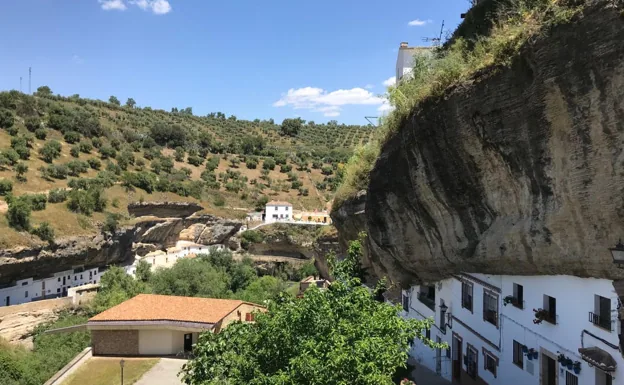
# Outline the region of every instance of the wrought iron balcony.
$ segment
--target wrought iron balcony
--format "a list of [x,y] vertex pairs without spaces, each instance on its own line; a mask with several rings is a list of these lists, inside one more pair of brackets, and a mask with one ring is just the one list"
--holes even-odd
[[602,317],[601,315],[593,313],[594,312],[589,312],[589,321],[595,325],[601,328],[611,331],[611,320],[606,317]]

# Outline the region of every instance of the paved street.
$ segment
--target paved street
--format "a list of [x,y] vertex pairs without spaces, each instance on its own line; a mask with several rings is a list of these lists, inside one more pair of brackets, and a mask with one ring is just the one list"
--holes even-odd
[[177,376],[186,360],[181,359],[163,358],[134,385],[183,385],[181,381]]

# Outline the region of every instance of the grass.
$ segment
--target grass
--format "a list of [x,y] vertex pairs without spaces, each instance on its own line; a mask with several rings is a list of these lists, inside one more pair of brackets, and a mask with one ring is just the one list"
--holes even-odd
[[[86,384],[93,385],[121,385],[119,358],[107,358],[95,357],[90,359],[79,368],[62,383],[62,385],[82,385]],[[160,360],[157,359],[125,358],[124,375],[124,385],[130,385],[136,382]]]
[[425,100],[435,101],[445,95],[450,88],[470,80],[477,74],[488,68],[493,70],[510,65],[513,58],[517,56],[522,47],[553,26],[568,22],[582,10],[582,6],[568,7],[560,0],[513,0],[495,16],[496,21],[487,36],[477,36],[474,40],[466,41],[460,35],[447,47],[435,51],[430,55],[419,55],[414,57],[414,66],[411,76],[398,83],[396,87],[390,87],[388,91],[389,100],[394,109],[388,117],[384,118],[372,139],[365,145],[358,148],[345,167],[344,179],[335,196],[333,209],[337,209],[348,199],[352,197],[359,191],[368,187],[369,175],[384,144],[403,126],[410,115],[414,113]]

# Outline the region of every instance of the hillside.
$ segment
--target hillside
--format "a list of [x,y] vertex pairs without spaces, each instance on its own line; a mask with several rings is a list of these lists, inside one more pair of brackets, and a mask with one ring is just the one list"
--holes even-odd
[[371,133],[368,127],[306,122],[296,119],[286,119],[281,126],[271,121],[246,121],[216,113],[203,117],[194,116],[189,109],[166,111],[136,107],[131,98],[124,107],[112,96],[109,102],[72,97],[53,96],[50,88],[43,86],[32,96],[13,91],[0,93],[0,248],[37,244],[50,238],[90,234],[104,224],[110,227],[129,219],[125,205],[134,201],[191,201],[200,203],[208,213],[226,217],[243,217],[246,211],[263,205],[268,200],[288,200],[298,209],[322,209],[330,202],[341,179],[343,164],[350,155],[354,146],[366,143]]

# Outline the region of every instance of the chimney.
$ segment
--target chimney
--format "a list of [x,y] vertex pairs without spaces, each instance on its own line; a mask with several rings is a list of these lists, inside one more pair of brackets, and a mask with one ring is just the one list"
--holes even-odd
[[408,42],[401,42],[400,44],[400,48],[407,48],[408,46]]

